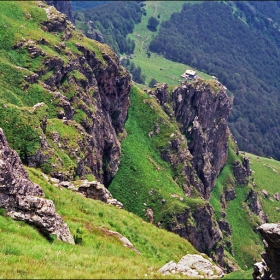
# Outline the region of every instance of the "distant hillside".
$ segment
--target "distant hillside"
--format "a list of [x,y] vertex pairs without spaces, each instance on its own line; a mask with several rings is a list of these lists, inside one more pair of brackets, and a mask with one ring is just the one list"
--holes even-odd
[[[280,70],[280,55],[279,51],[280,41],[279,24],[276,19],[279,12],[279,2],[213,2],[209,1],[201,4],[185,4],[183,10],[179,13],[174,13],[169,20],[162,23],[158,34],[152,41],[149,47],[150,51],[156,52],[172,60],[188,64],[211,75],[217,76],[220,81],[234,94],[234,104],[232,113],[229,121],[229,125],[241,149],[261,155],[271,156],[280,160],[280,118],[278,113],[280,85],[280,78],[277,74]],[[267,18],[270,13],[272,18]]]
[[83,10],[84,9],[88,9],[99,6],[103,5],[109,2],[107,1],[79,1],[75,0],[77,1],[70,1],[72,6],[73,11]]
[[134,52],[135,44],[131,39],[127,38],[127,34],[132,33],[135,23],[139,23],[141,21],[142,13],[143,12],[141,6],[138,2],[131,1],[113,1],[106,4],[84,10],[75,14],[75,25],[88,37],[100,41],[100,39],[93,37],[95,32],[101,33],[102,41],[111,46],[117,54],[126,53],[130,54]]

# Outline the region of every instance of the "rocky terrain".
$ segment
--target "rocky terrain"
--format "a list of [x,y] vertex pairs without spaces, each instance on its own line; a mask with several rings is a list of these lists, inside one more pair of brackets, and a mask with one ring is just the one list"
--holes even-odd
[[279,255],[280,247],[280,224],[270,224],[266,223],[266,224],[261,225],[258,229],[263,239],[264,244],[265,248],[265,253],[261,253],[262,261],[254,264],[254,268],[253,277],[255,279],[280,279],[280,270],[279,265],[280,259]]
[[16,220],[24,221],[37,228],[44,236],[49,237],[53,234],[57,236],[58,239],[69,243],[74,244],[74,240],[67,225],[63,221],[61,217],[56,212],[54,202],[44,198],[44,194],[41,187],[31,182],[27,173],[23,167],[22,163],[17,153],[10,148],[2,129],[0,129],[0,207],[5,209],[7,211],[7,215]]
[[[159,229],[163,228],[189,241],[195,249],[208,255],[226,272],[234,271],[243,260],[235,259],[236,245],[236,225],[232,223],[231,202],[241,201],[240,211],[244,210],[252,231],[261,223],[269,221],[269,216],[264,210],[265,200],[270,195],[265,191],[260,193],[253,177],[249,159],[240,153],[227,126],[227,121],[231,108],[231,102],[223,85],[215,80],[205,81],[201,79],[185,82],[175,87],[170,87],[166,84],[158,84],[153,88],[142,91],[133,84],[127,70],[120,66],[118,57],[107,45],[90,40],[77,31],[71,21],[71,7],[68,1],[47,1],[51,6],[38,0],[30,9],[25,3],[21,3],[21,15],[29,25],[14,29],[12,22],[7,24],[5,31],[15,35],[6,45],[1,41],[0,74],[0,128],[0,185],[0,207],[5,209],[6,214],[16,220],[24,221],[34,226],[45,236],[50,237],[53,233],[61,240],[82,245],[82,235],[89,236],[93,233],[114,238],[140,256],[146,254],[138,247],[147,244],[149,238],[139,241],[136,234],[130,234],[133,227],[121,218],[117,221],[112,213],[109,219],[105,211],[94,212],[85,202],[78,208],[84,220],[86,215],[91,215],[93,220],[105,218],[98,226],[87,222],[82,226],[73,226],[79,218],[73,217],[69,220],[76,233],[72,236],[68,227],[56,212],[54,203],[59,203],[61,212],[65,215],[63,197],[91,198],[123,212],[120,216],[125,217],[127,210],[133,212]],[[220,277],[224,274],[221,269],[199,255],[190,256],[180,251],[180,256],[187,255],[182,260],[176,259],[168,264],[160,273],[177,273],[190,276]],[[273,263],[277,262],[277,243],[268,240],[262,266],[254,276],[259,277],[267,271],[275,277],[279,271]],[[45,197],[42,187],[47,189],[46,197],[51,197],[52,192],[60,191],[59,198],[53,202]],[[22,164],[23,163],[35,179],[40,181],[39,185],[31,182]],[[268,233],[266,225],[258,228],[265,239],[271,240]],[[162,252],[151,246],[151,252],[160,260]],[[130,228],[126,232],[122,229],[126,226]],[[100,242],[94,249],[102,247]],[[56,8],[67,14],[59,13]]]
[[[57,45],[53,45],[43,36],[38,40],[21,40],[12,47],[18,52],[27,52],[29,59],[40,62],[41,66],[32,70],[30,74],[24,77],[26,82],[24,88],[27,92],[34,83],[43,87],[48,97],[48,103],[42,100],[33,106],[29,113],[34,114],[40,109],[44,111],[40,124],[39,132],[40,136],[40,148],[33,153],[28,155],[25,160],[28,166],[40,167],[44,166],[44,170],[52,176],[64,180],[72,179],[76,176],[83,176],[87,174],[92,174],[101,182],[108,184],[117,171],[120,158],[120,146],[119,135],[124,133],[124,125],[127,115],[127,109],[129,105],[130,75],[119,64],[117,56],[106,46],[101,45],[102,50],[98,58],[96,53],[83,44],[76,42],[73,51],[69,48],[68,43],[73,37],[78,36],[72,24],[67,20],[65,15],[59,12],[53,7],[39,2],[40,6],[45,9],[48,19],[42,22],[41,28],[46,32],[54,35],[58,32],[62,33],[62,39]],[[73,137],[76,137],[76,143],[69,139],[69,135],[63,137],[60,132],[67,126],[74,133]],[[66,163],[57,156],[58,150],[62,151],[68,156],[68,161],[72,162],[71,166],[65,168]],[[43,48],[52,49],[51,53],[44,52]],[[60,131],[53,129],[54,122],[58,126]],[[56,112],[47,112],[51,106]]]
[[181,124],[180,131],[188,140],[188,147],[192,157],[192,165],[201,181],[203,185],[196,184],[196,188],[205,199],[209,199],[211,190],[215,184],[215,180],[226,163],[228,152],[228,139],[229,135],[226,121],[229,115],[231,106],[230,101],[222,85],[216,82],[215,88],[206,82],[198,81],[191,85],[188,84],[177,87],[169,96],[167,84],[155,89],[155,95],[166,112],[170,117],[174,116],[177,122]]

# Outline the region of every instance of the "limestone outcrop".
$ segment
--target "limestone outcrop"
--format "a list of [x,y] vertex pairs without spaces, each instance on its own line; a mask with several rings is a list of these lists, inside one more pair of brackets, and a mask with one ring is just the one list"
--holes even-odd
[[161,84],[157,86],[154,93],[159,103],[170,117],[175,117],[176,121],[181,124],[180,132],[185,135],[188,140],[188,147],[192,157],[192,165],[204,186],[203,190],[199,190],[205,199],[209,199],[211,191],[222,168],[226,164],[228,153],[228,138],[229,134],[226,122],[230,112],[231,106],[230,101],[222,85],[218,83],[214,86],[207,82],[199,80],[193,83],[187,83],[175,88],[171,93],[168,93],[168,88],[166,84]]
[[25,221],[38,229],[43,235],[47,237],[54,233],[60,240],[73,244],[74,244],[74,240],[67,225],[63,221],[61,217],[56,212],[53,201],[44,198],[44,194],[40,186],[31,182],[27,174],[17,153],[9,147],[9,146],[2,129],[0,127],[0,208],[4,208],[7,212],[7,215],[16,220]]
[[247,185],[249,181],[248,182],[248,178],[251,174],[249,159],[248,159],[244,157],[242,161],[242,164],[240,161],[236,161],[233,168],[235,179],[236,177],[236,183],[242,185]]
[[[50,102],[44,105],[45,115],[41,121],[40,144],[35,154],[26,155],[26,165],[34,167],[43,167],[44,172],[63,181],[73,180],[75,176],[83,177],[87,174],[93,174],[96,179],[107,186],[117,172],[120,161],[120,135],[125,135],[124,124],[127,117],[127,111],[130,103],[129,96],[131,79],[129,74],[119,63],[118,57],[108,46],[99,44],[95,50],[90,46],[82,42],[83,35],[77,32],[65,15],[56,10],[54,6],[48,6],[40,1],[39,6],[46,11],[48,20],[42,22],[43,31],[55,34],[62,31],[61,42],[54,46],[43,37],[39,40],[22,40],[14,46],[14,50],[27,50],[31,60],[40,59],[40,66],[29,75],[25,77],[26,82],[24,86],[26,91],[34,83],[44,87],[47,95],[51,95]],[[52,117],[56,117],[59,121],[60,130],[53,129],[49,119],[49,108],[54,106],[57,115]],[[67,45],[67,41],[75,35],[76,41],[71,50]],[[68,156],[67,162],[72,161],[71,167],[66,168],[67,164],[63,161],[62,157],[57,155],[62,151],[63,157]],[[63,131],[71,129],[76,135],[62,137]],[[43,50],[42,45],[52,49],[52,53]],[[76,143],[70,146],[71,138],[76,137]]]
[[102,201],[108,204],[110,204],[122,209],[123,208],[123,204],[117,200],[113,198],[109,190],[102,184],[96,181],[93,181],[89,182],[88,180],[84,180],[77,189],[78,192],[82,193],[85,197],[93,199]]
[[177,264],[173,261],[171,261],[163,266],[163,267],[159,269],[159,272],[163,274],[163,275],[176,274],[180,273],[189,277],[193,279],[215,279],[220,278],[224,276],[222,269],[201,255],[195,254],[187,254],[181,258],[181,259]]
[[261,255],[263,259],[262,262],[256,263],[254,267],[253,278],[256,279],[280,279],[280,265],[279,267],[280,259],[280,224],[266,223],[257,228],[263,238],[264,245],[265,249],[265,253],[262,253]]
[[177,215],[173,223],[169,225],[168,229],[173,232],[187,239],[197,250],[201,252],[205,252],[209,250],[214,249],[215,245],[222,239],[222,234],[216,221],[213,217],[213,208],[207,203],[200,207],[195,210],[186,209],[186,211],[182,213]]
[[[169,147],[165,147],[161,152],[161,157],[166,161],[170,163],[174,170],[180,166],[180,170],[177,173],[182,183],[182,187],[186,196],[193,196],[194,190],[207,200],[210,198],[210,192],[214,186],[217,177],[226,163],[228,155],[228,141],[229,133],[226,122],[231,108],[230,101],[222,85],[217,83],[213,85],[204,81],[199,80],[194,82],[182,84],[169,92],[167,84],[157,84],[154,91],[149,94],[156,98],[159,103],[170,118],[178,123],[180,131],[185,137],[181,137],[176,135],[172,135]],[[222,240],[223,236],[218,224],[213,216],[213,209],[207,202],[203,206],[192,209],[186,209],[186,211],[176,215],[171,224],[167,226],[168,229],[189,240],[196,249],[201,252],[206,252],[210,250],[214,252],[219,251],[219,257],[215,257],[223,267],[225,265],[223,248],[216,248],[218,242]]]

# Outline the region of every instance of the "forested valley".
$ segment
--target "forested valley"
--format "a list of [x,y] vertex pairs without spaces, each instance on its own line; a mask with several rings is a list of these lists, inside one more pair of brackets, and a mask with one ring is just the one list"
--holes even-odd
[[[149,51],[162,55],[168,59],[189,65],[196,69],[217,77],[228,89],[234,95],[233,108],[229,121],[229,126],[241,149],[256,154],[280,159],[280,121],[278,111],[280,83],[280,78],[278,74],[280,55],[278,48],[280,44],[279,24],[280,4],[276,2],[219,2],[185,3],[181,12],[172,14],[170,19],[162,22],[157,28],[158,32],[149,45]],[[135,48],[135,41],[126,36],[133,32],[135,25],[141,22],[142,17],[145,13],[145,1],[112,1],[107,3],[103,1],[97,1],[98,7],[88,8],[86,2],[80,1],[79,5],[74,1],[79,7],[84,7],[88,9],[75,13],[76,22],[86,35],[90,27],[89,22],[93,22],[93,30],[101,33],[105,43],[109,45],[120,55],[132,55]],[[125,59],[123,64],[131,73],[135,82],[144,84],[147,79],[141,72],[141,68]]]
[[[263,2],[236,2],[232,3],[218,2],[205,2],[192,5],[185,3],[180,13],[174,13],[169,20],[162,23],[158,34],[150,44],[150,51],[156,52],[165,56],[166,58],[188,64],[211,75],[217,76],[219,80],[234,94],[234,105],[229,121],[229,125],[241,149],[261,155],[271,156],[280,159],[280,121],[278,112],[280,81],[279,73],[280,67],[279,63],[280,59],[279,49],[280,41],[279,24],[272,19],[277,19],[279,12],[279,3],[276,2],[272,5],[268,5]],[[268,13],[272,18],[267,18]]]
[[135,24],[140,22],[141,20],[143,10],[139,4],[139,3],[132,1],[113,1],[99,6],[96,8],[92,8],[84,10],[83,9],[83,13],[77,13],[75,17],[76,17],[76,21],[83,23],[79,26],[84,32],[86,34],[89,28],[87,22],[91,21],[94,25],[94,29],[102,33],[103,38],[105,43],[111,46],[117,54],[125,53],[129,54],[133,53],[135,46],[135,42],[125,36],[128,34],[133,32],[134,26]]

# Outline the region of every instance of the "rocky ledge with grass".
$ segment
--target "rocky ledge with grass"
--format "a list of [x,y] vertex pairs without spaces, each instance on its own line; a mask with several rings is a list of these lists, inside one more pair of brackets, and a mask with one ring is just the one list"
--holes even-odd
[[203,184],[203,189],[200,184],[194,185],[205,199],[209,199],[211,191],[215,184],[216,179],[222,169],[225,165],[228,157],[228,143],[229,131],[227,125],[227,121],[231,108],[230,100],[222,84],[215,82],[207,82],[203,80],[198,80],[192,83],[187,83],[177,87],[170,92],[169,91],[167,84],[159,84],[155,90],[154,94],[165,111],[169,116],[175,118],[180,125],[180,132],[185,135],[188,140],[188,148],[192,157],[192,166],[196,171],[197,175]]
[[[32,106],[44,103],[43,107],[23,113],[32,115],[36,119],[35,115],[42,111],[43,117],[40,121],[40,127],[36,128],[36,132],[39,136],[36,141],[35,148],[25,154],[23,146],[18,149],[21,155],[26,154],[25,165],[42,168],[43,172],[61,180],[73,180],[77,176],[84,179],[87,174],[93,175],[96,179],[107,186],[117,172],[120,161],[121,150],[120,141],[125,134],[124,126],[130,101],[129,102],[130,83],[131,79],[128,72],[120,65],[117,55],[107,46],[90,40],[79,33],[65,15],[43,2],[38,2],[38,6],[46,15],[46,19],[40,22],[37,38],[22,38],[10,48],[16,53],[26,52],[26,59],[23,63],[24,69],[30,72],[24,78],[22,89],[28,94],[33,86],[45,93],[39,98],[30,94],[31,101],[27,106]],[[7,135],[8,140],[16,137]],[[0,125],[4,128],[5,124],[0,121]],[[61,38],[57,35],[61,33]]]
[[10,148],[1,127],[0,130],[0,208],[4,208],[7,212],[7,215],[16,220],[25,221],[38,229],[44,236],[49,237],[53,234],[62,241],[74,244],[74,240],[67,225],[56,212],[53,201],[44,198],[44,194],[40,186],[31,182],[27,174],[17,153]]

